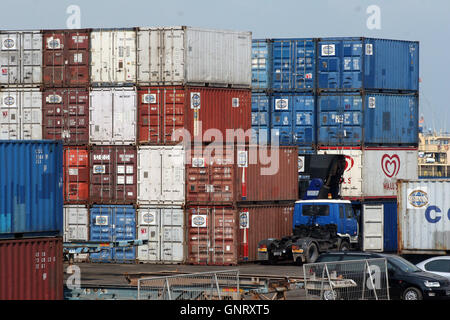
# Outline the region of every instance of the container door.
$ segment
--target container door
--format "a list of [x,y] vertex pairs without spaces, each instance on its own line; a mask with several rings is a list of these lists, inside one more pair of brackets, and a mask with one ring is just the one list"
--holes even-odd
[[1,126],[0,139],[3,140],[17,140],[21,139],[20,121],[20,117],[19,98],[18,92],[9,90],[1,92],[0,104],[1,114],[1,123],[0,121]]
[[76,241],[74,240],[83,241],[88,241],[88,209],[84,206],[64,206],[64,214],[65,224],[64,241]]
[[161,247],[160,234],[160,221],[161,217],[160,209],[154,208],[142,208],[138,210],[138,221],[139,225],[138,232],[138,239],[144,240],[148,240],[148,245],[138,246],[138,255],[137,259],[144,262],[157,262],[161,260],[160,252],[159,248]]
[[17,33],[5,33],[1,35],[1,43],[0,62],[1,66],[0,79],[0,83],[5,84],[17,84],[21,81],[19,79],[20,75],[19,67],[20,69],[20,50],[21,46],[20,41],[20,35]]
[[158,141],[166,143],[173,141],[178,141],[181,139],[175,139],[175,135],[176,130],[182,130],[185,126],[185,99],[186,91],[183,89],[179,89],[175,88],[164,89],[162,98],[160,102],[161,107],[161,137],[162,141]]
[[113,133],[112,138],[115,144],[134,144],[136,140],[136,92],[131,90],[118,89],[113,91]]
[[363,207],[362,217],[363,223],[362,229],[363,237],[363,251],[373,251],[382,252],[384,249],[384,208],[383,204],[379,204],[375,205],[364,204]]
[[95,90],[90,93],[90,143],[97,144],[112,144],[113,126],[113,119],[112,92],[109,90]]
[[239,241],[237,231],[237,222],[236,210],[232,208],[210,208],[209,219],[209,257],[210,264],[217,265],[229,265],[236,264],[238,259],[237,246]]
[[162,37],[163,43],[162,49],[163,51],[163,62],[162,60],[163,70],[164,82],[169,83],[183,83],[185,74],[184,73],[184,68],[186,67],[184,61],[185,48],[184,47],[185,44],[184,39],[184,30],[171,28],[164,31],[163,38]]
[[167,262],[183,262],[184,258],[184,214],[181,207],[161,208],[161,253],[161,260]]
[[171,148],[173,147],[164,148],[161,157],[161,185],[162,189],[161,200],[165,202],[171,202],[184,203],[185,177],[184,147],[178,146]]
[[42,34],[39,32],[27,32],[22,35],[22,51],[21,55],[22,71],[21,69],[22,75],[21,83],[28,84],[38,84],[42,83],[41,76],[42,68]]
[[22,134],[21,139],[26,140],[38,140],[42,139],[42,93],[39,91],[31,89],[27,89],[20,91],[21,97],[20,96],[21,107],[21,127]]

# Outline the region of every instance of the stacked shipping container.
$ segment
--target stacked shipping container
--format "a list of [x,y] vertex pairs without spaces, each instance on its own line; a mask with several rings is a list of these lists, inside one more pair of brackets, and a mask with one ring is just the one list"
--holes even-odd
[[[253,40],[252,51],[252,140],[261,143],[276,141],[283,145],[299,145],[299,164],[310,153],[346,155],[347,163],[341,194],[346,198],[363,203],[369,199],[386,203],[387,208],[396,197],[396,178],[412,179],[417,178],[418,115],[419,49],[418,42],[363,38],[320,38],[316,39],[271,39]],[[308,174],[299,170],[300,178]]]

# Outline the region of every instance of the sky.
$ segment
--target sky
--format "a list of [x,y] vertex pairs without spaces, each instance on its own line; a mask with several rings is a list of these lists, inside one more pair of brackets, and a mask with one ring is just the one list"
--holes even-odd
[[[424,116],[426,127],[436,131],[450,132],[450,76],[450,24],[450,1],[446,0],[259,0],[135,0],[118,1],[114,0],[15,0],[2,4],[2,18],[0,22],[0,29],[6,30],[67,28],[71,24],[79,22],[80,28],[97,28],[163,26],[185,26],[244,31],[251,31],[254,39],[268,38],[303,37],[359,36],[420,41],[420,70],[419,113]],[[73,4],[79,8],[79,19],[74,18]]]

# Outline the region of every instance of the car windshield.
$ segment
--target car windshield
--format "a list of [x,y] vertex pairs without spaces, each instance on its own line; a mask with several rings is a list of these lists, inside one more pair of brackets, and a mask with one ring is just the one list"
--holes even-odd
[[388,260],[396,267],[400,269],[401,271],[409,273],[412,272],[421,272],[422,270],[418,268],[418,267],[406,260],[400,257],[390,257]]

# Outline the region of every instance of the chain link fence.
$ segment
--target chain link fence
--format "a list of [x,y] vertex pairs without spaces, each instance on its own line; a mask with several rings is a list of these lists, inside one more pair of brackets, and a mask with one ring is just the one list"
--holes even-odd
[[207,272],[169,276],[146,278],[142,278],[138,280],[138,299],[141,300],[240,300],[242,292],[239,286],[239,270],[225,270],[227,271]]
[[387,264],[386,259],[381,259],[374,259],[334,262],[316,263],[303,265],[304,277],[304,287],[306,291],[306,300],[389,300]]

